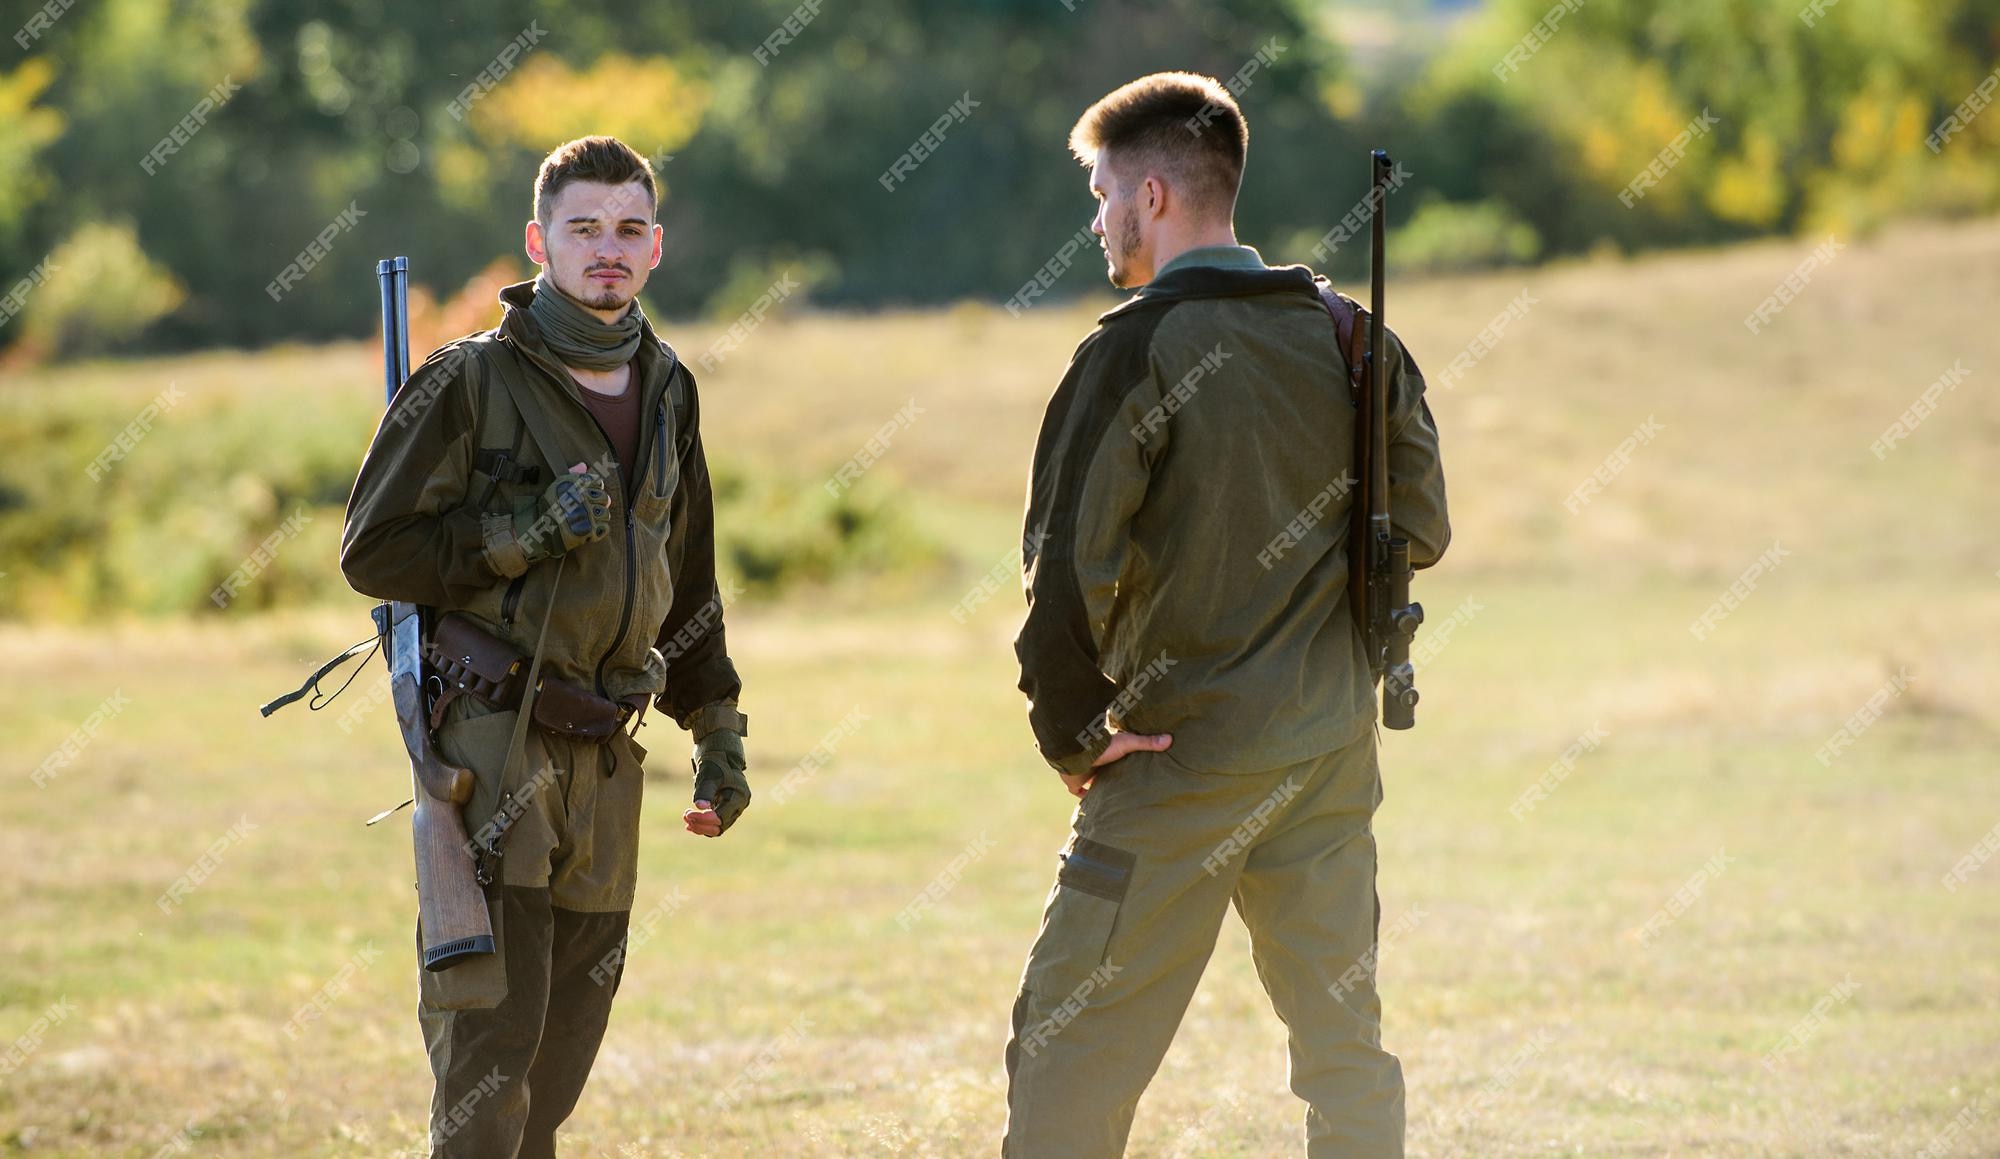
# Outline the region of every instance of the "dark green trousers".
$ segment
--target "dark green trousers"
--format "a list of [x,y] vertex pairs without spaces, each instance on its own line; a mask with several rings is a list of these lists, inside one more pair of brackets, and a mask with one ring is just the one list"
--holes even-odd
[[555,1133],[579,1099],[602,1039],[620,977],[629,912],[582,913],[551,906],[549,889],[494,886],[490,902],[507,974],[507,995],[496,1007],[442,1011],[420,1003],[419,1013],[430,1055],[435,1085],[431,1111],[431,1152],[434,1159],[549,1159],[555,1155]]

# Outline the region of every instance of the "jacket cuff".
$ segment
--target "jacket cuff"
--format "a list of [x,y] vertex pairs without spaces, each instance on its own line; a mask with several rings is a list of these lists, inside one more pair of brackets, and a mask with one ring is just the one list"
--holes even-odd
[[679,721],[682,727],[690,732],[697,744],[709,734],[720,729],[727,729],[741,736],[747,736],[747,715],[740,712],[733,701],[717,701],[697,710]]
[[488,512],[481,515],[482,555],[488,567],[498,576],[508,579],[516,578],[528,570],[528,562],[524,549],[514,535],[512,514],[508,512]]
[[1060,773],[1076,776],[1087,775],[1097,760],[1109,746],[1112,733],[1101,717],[1077,739],[1084,742],[1084,747],[1073,753],[1058,759],[1048,758],[1044,753],[1044,759]]

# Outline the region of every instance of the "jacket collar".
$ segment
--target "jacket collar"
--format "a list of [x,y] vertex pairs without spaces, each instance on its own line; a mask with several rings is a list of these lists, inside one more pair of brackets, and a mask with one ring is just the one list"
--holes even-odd
[[1100,316],[1100,323],[1147,306],[1189,299],[1244,296],[1278,293],[1298,293],[1317,297],[1312,271],[1301,265],[1274,267],[1221,266],[1202,264],[1176,265],[1169,263],[1170,267],[1118,306]]

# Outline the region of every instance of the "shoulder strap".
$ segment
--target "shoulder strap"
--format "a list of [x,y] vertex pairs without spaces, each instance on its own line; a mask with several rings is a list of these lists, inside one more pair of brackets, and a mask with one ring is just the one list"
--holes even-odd
[[1355,300],[1339,293],[1323,278],[1315,278],[1316,285],[1323,305],[1335,326],[1338,348],[1343,357],[1351,386],[1356,389],[1360,387],[1361,372],[1367,339],[1367,326],[1368,310]]
[[[545,460],[553,470],[560,472],[570,464],[580,460],[566,454],[543,407],[539,398],[516,382],[513,375],[495,374]],[[476,340],[472,345],[478,346],[477,355],[482,358],[487,357],[483,341]]]

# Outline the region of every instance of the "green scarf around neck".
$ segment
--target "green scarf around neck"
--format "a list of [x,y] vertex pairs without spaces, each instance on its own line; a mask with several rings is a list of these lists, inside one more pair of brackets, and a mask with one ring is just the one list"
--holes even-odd
[[530,312],[548,348],[566,365],[584,370],[610,370],[632,361],[641,340],[644,317],[636,298],[620,321],[607,325],[580,303],[558,289],[544,272],[536,278]]

